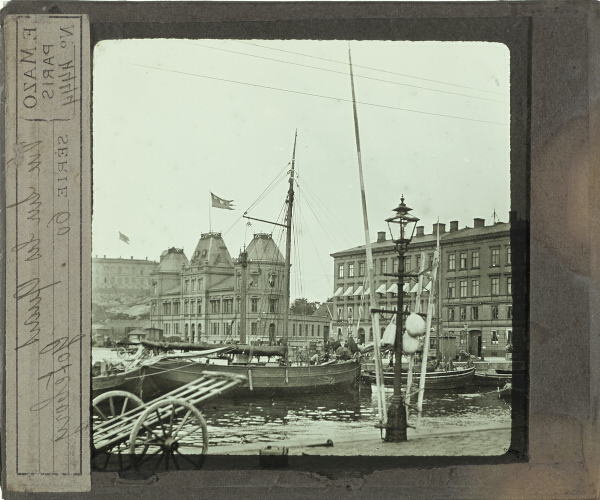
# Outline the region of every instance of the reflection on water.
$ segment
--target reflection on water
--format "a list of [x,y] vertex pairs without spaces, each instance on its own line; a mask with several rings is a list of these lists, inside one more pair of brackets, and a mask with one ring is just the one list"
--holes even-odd
[[[377,399],[368,389],[350,393],[302,396],[278,400],[250,398],[227,399],[221,397],[202,409],[208,425],[210,445],[221,445],[320,437],[346,433],[371,432],[377,420]],[[510,401],[498,399],[496,394],[488,389],[478,392],[471,388],[467,390],[446,392],[438,391],[426,393],[423,404],[422,427],[466,426],[481,425],[496,422],[510,422]],[[414,424],[415,414],[411,411],[409,421]],[[386,391],[388,405],[392,395],[391,391]]]
[[[377,419],[377,400],[375,394],[363,387],[358,391],[340,394],[305,395],[274,400],[255,398],[217,398],[201,409],[208,427],[209,447],[237,445],[244,443],[272,443],[283,440],[290,440],[319,442],[345,435],[360,437],[360,433],[372,433]],[[511,421],[510,400],[498,399],[496,392],[486,388],[471,387],[464,390],[426,392],[423,404],[422,428],[457,426],[470,427],[494,423],[507,423]],[[94,459],[94,467],[103,470],[122,470],[130,466],[130,458],[124,458],[129,452],[128,440],[124,439],[122,444],[111,449],[112,455],[101,454]],[[187,422],[181,429],[184,437],[179,443],[182,450],[201,450],[203,432],[187,433],[193,429]],[[157,454],[155,460],[144,466],[154,471],[157,465],[164,466],[165,462],[160,463],[162,454]],[[416,418],[415,412],[411,409],[408,422],[414,426]],[[160,451],[154,444],[149,444],[147,454]],[[392,390],[386,390],[388,405],[392,395]],[[101,407],[107,415],[110,409],[106,403]],[[176,463],[177,468],[187,465]],[[95,416],[94,423],[99,422]],[[160,434],[158,426],[155,431]]]

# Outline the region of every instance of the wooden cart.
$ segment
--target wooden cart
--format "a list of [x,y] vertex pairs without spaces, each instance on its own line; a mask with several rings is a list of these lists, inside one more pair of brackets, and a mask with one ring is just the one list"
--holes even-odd
[[[161,465],[168,470],[171,464],[177,469],[192,466],[197,469],[201,467],[208,447],[208,439],[206,422],[197,406],[245,382],[247,377],[239,374],[204,371],[197,379],[146,404],[134,394],[124,391],[110,391],[95,398],[92,403],[93,412],[96,417],[93,427],[93,454],[96,469],[106,469],[111,457],[117,455],[119,462],[119,469],[134,468],[138,470],[145,464],[156,472]],[[130,465],[123,467],[122,454],[130,455]],[[102,454],[106,455],[104,465],[96,463]]]

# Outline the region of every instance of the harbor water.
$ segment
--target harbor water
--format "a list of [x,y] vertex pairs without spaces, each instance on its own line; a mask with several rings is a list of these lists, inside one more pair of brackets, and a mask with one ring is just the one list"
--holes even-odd
[[[371,433],[378,420],[377,400],[375,393],[363,386],[360,390],[339,394],[328,394],[282,398],[275,400],[251,398],[236,399],[218,398],[202,409],[208,425],[210,446],[217,446],[226,451],[226,446],[250,443],[267,443],[276,445],[278,441],[290,440],[309,441],[333,439],[337,436],[349,435],[359,438],[361,434]],[[425,394],[420,425],[423,429],[430,428],[462,427],[466,430],[472,427],[493,424],[509,424],[511,420],[510,399],[499,399],[495,391],[488,387],[470,387],[449,391],[431,391]],[[413,426],[416,422],[416,412],[411,410],[409,414],[409,424]],[[393,392],[386,389],[388,406]],[[504,450],[498,448],[498,454],[502,454]]]
[[[208,427],[209,448],[228,455],[228,449],[237,450],[246,445],[251,448],[290,443],[326,442],[330,439],[337,443],[342,439],[359,441],[361,437],[372,436],[379,420],[377,398],[370,385],[362,384],[354,390],[327,394],[299,395],[291,394],[287,397],[276,398],[242,397],[235,398],[224,395],[210,400],[201,409]],[[465,433],[469,433],[471,429],[488,426],[509,426],[511,422],[511,398],[498,398],[496,388],[472,385],[461,389],[425,391],[422,416],[419,425],[422,430],[464,429]],[[503,433],[504,438],[494,441],[494,449],[487,449],[486,454],[503,454],[510,443],[509,433]],[[201,446],[201,435],[192,434],[181,442],[181,446]],[[450,449],[454,447],[450,439],[442,448],[449,454],[462,454],[460,449]],[[414,426],[416,422],[416,410],[410,409],[409,414],[409,425]],[[389,405],[393,393],[391,389],[386,387],[386,398]],[[416,406],[416,395],[411,402]],[[455,447],[463,447],[458,441]]]

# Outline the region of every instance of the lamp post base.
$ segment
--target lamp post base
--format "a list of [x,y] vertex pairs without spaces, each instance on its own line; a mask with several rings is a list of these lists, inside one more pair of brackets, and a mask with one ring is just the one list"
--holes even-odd
[[386,442],[400,442],[407,441],[407,420],[406,409],[401,399],[394,396],[388,409],[388,419],[386,428],[386,432],[384,440]]

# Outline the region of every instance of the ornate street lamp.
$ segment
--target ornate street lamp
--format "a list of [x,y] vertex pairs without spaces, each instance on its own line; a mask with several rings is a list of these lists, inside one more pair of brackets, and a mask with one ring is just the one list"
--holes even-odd
[[394,368],[394,374],[393,395],[388,413],[388,419],[386,430],[385,441],[390,442],[407,441],[407,415],[401,392],[402,380],[402,344],[404,317],[403,310],[404,278],[410,276],[405,274],[404,257],[415,230],[418,218],[409,214],[412,209],[405,206],[403,194],[399,206],[394,209],[396,216],[386,219],[398,257],[398,273],[392,275],[398,277],[396,329],[396,334],[394,350],[395,361]]

